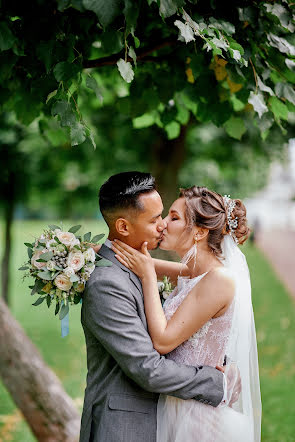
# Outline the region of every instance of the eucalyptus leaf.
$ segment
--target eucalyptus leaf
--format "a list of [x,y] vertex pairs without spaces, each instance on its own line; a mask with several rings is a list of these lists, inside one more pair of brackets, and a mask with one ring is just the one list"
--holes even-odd
[[91,232],[89,232],[85,234],[84,237],[84,241],[89,242],[91,237]]
[[73,282],[78,282],[79,281],[79,277],[75,274],[74,274],[70,276],[70,280],[73,284]]
[[54,225],[48,225],[49,229],[52,230],[58,230],[56,229],[60,230],[62,229],[58,226],[53,224]]
[[52,301],[52,297],[48,294],[46,297],[46,300],[48,308],[50,307]]
[[27,266],[23,266],[18,269],[19,270],[27,270],[30,268]]
[[68,302],[65,306],[65,304],[62,304],[59,314],[59,319],[62,320],[69,312],[69,305]]
[[39,293],[42,289],[44,286],[44,282],[38,279],[35,282],[34,286],[32,288],[31,295],[34,295],[35,293]]
[[95,235],[91,240],[92,243],[96,243],[102,239],[105,235],[103,234],[97,234],[99,235]]
[[47,280],[49,281],[53,279],[52,273],[50,271],[46,270],[47,271],[42,271],[38,272],[38,275],[37,276],[43,280]]
[[46,298],[47,297],[40,297],[35,301],[36,302],[31,305],[36,306],[37,306],[41,304]]
[[47,253],[43,253],[40,255],[40,259],[44,260],[46,262],[50,260],[51,260],[51,259],[53,256],[53,252],[45,252]]
[[81,225],[74,225],[76,226],[72,226],[68,231],[71,233],[75,234],[81,227]]
[[33,252],[31,248],[29,247],[28,246],[27,251],[29,259],[31,259],[33,255]]
[[104,258],[101,259],[97,262],[95,264],[96,267],[109,267],[113,265],[112,262]]
[[23,244],[29,248],[33,248],[35,246],[33,244],[29,243],[25,243]]
[[55,315],[57,315],[59,311],[60,307],[60,303],[58,301],[56,304],[55,311]]

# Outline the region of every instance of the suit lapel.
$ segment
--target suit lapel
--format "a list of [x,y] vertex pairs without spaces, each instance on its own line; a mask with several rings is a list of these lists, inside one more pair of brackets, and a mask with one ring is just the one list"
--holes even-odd
[[140,279],[129,269],[122,264],[116,259],[115,254],[111,249],[103,244],[98,254],[102,257],[107,259],[122,269],[123,271],[128,273],[130,279],[136,287],[140,292],[142,295],[142,287]]

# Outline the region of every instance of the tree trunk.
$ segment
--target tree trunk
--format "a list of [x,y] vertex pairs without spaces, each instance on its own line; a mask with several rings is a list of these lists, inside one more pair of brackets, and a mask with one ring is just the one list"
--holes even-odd
[[80,424],[80,418],[71,398],[65,392],[59,380],[45,363],[38,351],[19,324],[13,317],[5,303],[0,298],[0,375],[5,386],[11,395],[16,405],[20,409],[37,440],[47,442],[71,442],[78,441]]
[[178,189],[179,183],[178,178],[179,172],[184,162],[186,150],[186,137],[188,125],[182,127],[178,138],[172,140],[168,140],[162,130],[152,147],[152,163],[151,165],[152,173],[155,177],[159,191],[162,197],[165,209],[167,211],[171,204],[178,196]]
[[4,220],[5,224],[4,251],[2,259],[1,272],[2,281],[1,286],[1,294],[7,305],[9,305],[9,269],[11,246],[11,231],[13,219],[14,205],[13,199],[5,207],[5,213]]

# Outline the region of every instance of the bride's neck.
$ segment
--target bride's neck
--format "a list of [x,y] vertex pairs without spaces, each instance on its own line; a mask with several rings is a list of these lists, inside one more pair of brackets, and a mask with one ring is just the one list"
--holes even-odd
[[201,249],[199,248],[197,253],[196,260],[193,258],[187,265],[188,268],[192,277],[198,276],[211,270],[216,267],[222,266],[222,264],[219,260],[213,253],[211,249]]

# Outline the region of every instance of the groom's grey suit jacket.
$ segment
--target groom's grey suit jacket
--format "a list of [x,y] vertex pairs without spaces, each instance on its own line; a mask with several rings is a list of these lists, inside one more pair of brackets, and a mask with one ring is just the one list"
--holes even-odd
[[81,426],[80,442],[156,442],[156,414],[159,392],[185,399],[193,398],[210,405],[217,406],[223,398],[223,374],[212,367],[192,367],[178,364],[160,355],[154,348],[147,330],[147,324],[145,315],[141,282],[138,277],[115,258],[113,251],[104,245],[98,254],[114,263],[109,267],[96,267],[87,284],[83,299],[81,319],[86,339],[88,372]]

